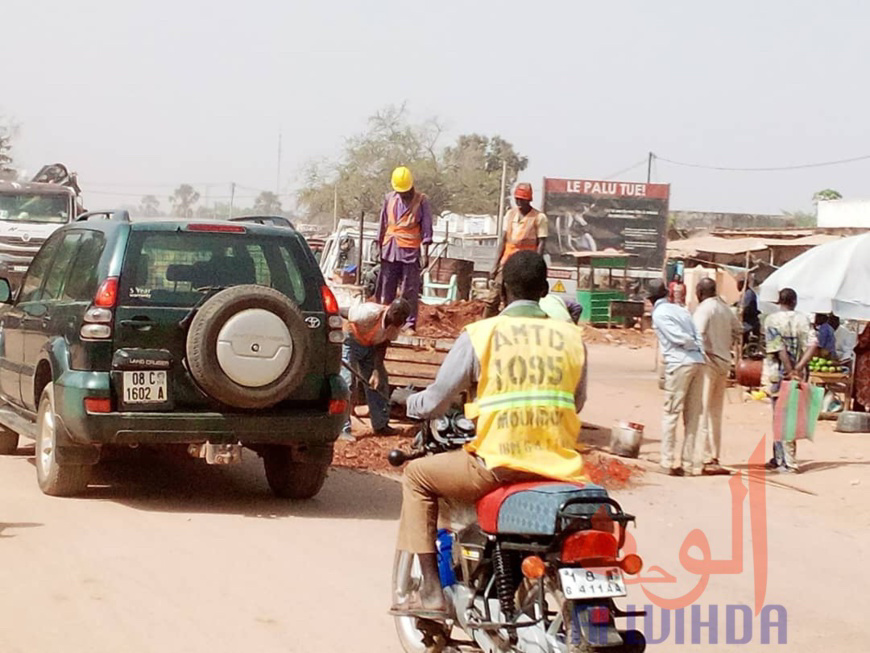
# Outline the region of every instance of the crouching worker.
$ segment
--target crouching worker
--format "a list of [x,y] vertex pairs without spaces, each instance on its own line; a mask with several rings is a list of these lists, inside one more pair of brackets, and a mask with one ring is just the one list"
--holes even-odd
[[[391,614],[438,620],[446,617],[446,605],[439,579],[435,547],[438,504],[439,497],[472,503],[503,484],[546,478],[570,481],[584,481],[583,459],[574,447],[582,426],[577,414],[583,404],[585,356],[581,329],[571,323],[547,318],[538,301],[547,294],[547,267],[540,253],[520,250],[505,262],[503,277],[507,306],[499,315],[466,326],[440,368],[433,384],[422,392],[408,396],[406,409],[409,416],[422,419],[443,415],[462,391],[476,391],[476,403],[466,405],[466,416],[477,419],[477,437],[462,449],[415,460],[405,468],[398,550],[419,556],[423,579],[420,593],[391,608]],[[529,414],[547,419],[528,419]]]
[[[353,375],[344,365],[349,365],[367,381],[365,391],[371,424],[375,435],[392,435],[397,432],[389,426],[389,385],[384,360],[388,344],[397,337],[402,326],[409,317],[411,310],[407,301],[400,297],[387,306],[372,302],[367,302],[351,307],[347,312],[346,334],[342,352],[343,365],[341,373],[348,386],[352,387]],[[345,440],[353,440],[349,418],[339,438]]]

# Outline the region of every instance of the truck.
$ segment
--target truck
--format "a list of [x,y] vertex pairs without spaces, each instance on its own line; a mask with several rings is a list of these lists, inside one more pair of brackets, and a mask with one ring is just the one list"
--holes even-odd
[[33,258],[47,238],[60,227],[71,222],[84,211],[81,201],[81,193],[75,173],[71,173],[63,164],[57,163],[43,166],[30,182],[0,181],[0,277],[7,278],[14,291],[18,287]]

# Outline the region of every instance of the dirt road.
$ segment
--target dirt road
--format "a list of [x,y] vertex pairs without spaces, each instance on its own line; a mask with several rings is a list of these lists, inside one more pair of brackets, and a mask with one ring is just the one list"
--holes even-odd
[[[39,494],[29,448],[0,459],[0,650],[4,653],[75,653],[278,652],[398,651],[388,608],[390,565],[400,502],[399,486],[394,480],[344,469],[333,471],[320,497],[308,503],[290,504],[270,497],[256,456],[233,468],[208,467],[196,461],[136,452],[103,468],[86,499],[53,499]],[[764,604],[783,606],[787,614],[787,646],[776,646],[778,631],[770,628],[773,649],[804,652],[865,651],[870,632],[860,608],[870,574],[862,563],[870,551],[870,436],[835,434],[824,424],[815,443],[800,442],[799,455],[808,471],[800,476],[772,477],[779,485],[766,485],[768,560]],[[732,558],[732,505],[727,477],[673,479],[650,471],[639,486],[616,494],[628,510],[638,515],[637,545],[648,566],[658,565],[675,577],[676,583],[632,586],[627,603],[650,603],[643,590],[673,599],[697,586],[700,576],[684,570],[679,549],[692,529],[705,531],[713,560]],[[651,467],[656,458],[660,404],[649,349],[591,346],[592,382],[585,420],[608,427],[617,418],[646,423],[648,439],[641,453]],[[756,589],[749,507],[744,508],[744,531],[737,541],[742,568],[713,574],[695,603],[704,622],[716,605],[717,644],[708,629],[696,629],[700,645],[682,647],[675,628],[676,613],[669,613],[666,642],[649,650],[728,651],[728,605],[754,605]],[[736,392],[728,405],[724,463],[743,467],[769,419],[769,405],[741,402]],[[744,650],[762,650],[762,618],[752,617],[752,635]],[[687,645],[692,643],[694,615],[687,607],[681,636]],[[663,636],[665,613],[655,607],[651,624],[654,636]]]

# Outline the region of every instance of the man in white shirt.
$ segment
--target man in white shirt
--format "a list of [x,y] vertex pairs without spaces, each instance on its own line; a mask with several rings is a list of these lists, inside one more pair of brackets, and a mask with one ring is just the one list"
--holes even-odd
[[732,348],[742,335],[742,325],[730,308],[718,296],[714,279],[704,278],[697,283],[696,292],[699,304],[692,318],[703,343],[706,360],[704,366],[704,383],[699,448],[703,446],[703,457],[704,463],[701,474],[708,475],[726,474],[730,473],[719,465],[721,449],[722,419],[725,393],[731,368]]

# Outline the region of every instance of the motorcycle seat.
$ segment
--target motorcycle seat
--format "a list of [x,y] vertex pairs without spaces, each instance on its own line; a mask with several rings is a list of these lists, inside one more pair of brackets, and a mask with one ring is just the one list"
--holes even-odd
[[[477,502],[477,514],[479,525],[484,532],[492,534],[541,535],[554,535],[557,524],[557,514],[562,505],[568,500],[575,497],[594,498],[608,498],[607,492],[603,487],[589,483],[570,483],[554,481],[539,481],[507,485],[500,487],[486,495]],[[571,515],[584,516],[591,516],[600,508],[602,504],[590,503],[570,505],[568,511]]]

